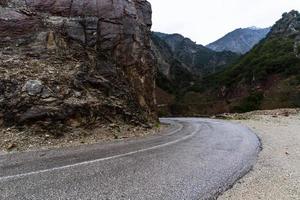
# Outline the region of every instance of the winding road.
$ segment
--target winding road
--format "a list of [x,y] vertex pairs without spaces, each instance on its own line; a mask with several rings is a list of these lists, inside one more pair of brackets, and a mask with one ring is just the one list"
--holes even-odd
[[171,119],[161,119],[162,122],[171,124],[170,128],[155,136],[106,144],[98,144],[54,150],[21,153],[4,155],[0,156],[0,200],[19,200],[63,200],[67,199],[94,200],[177,200],[215,199],[220,194],[232,186],[235,182],[249,171],[255,163],[260,149],[260,142],[254,133],[246,127],[241,125],[218,120],[191,118],[173,118]]

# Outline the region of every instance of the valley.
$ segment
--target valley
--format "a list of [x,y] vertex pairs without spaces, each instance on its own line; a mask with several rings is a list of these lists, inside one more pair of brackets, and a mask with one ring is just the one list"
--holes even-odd
[[[200,75],[195,73],[182,72],[178,70],[180,75],[175,80],[172,86],[172,79],[164,78],[163,81],[159,75],[158,86],[169,94],[173,95],[169,104],[162,106],[161,113],[172,116],[196,116],[211,115],[228,112],[246,112],[261,109],[291,108],[299,106],[299,88],[300,84],[299,79],[300,59],[298,54],[300,31],[299,11],[292,11],[284,14],[280,20],[271,28],[270,33],[247,53],[239,57],[230,55],[227,60],[222,60],[225,64],[222,66],[214,64],[210,71],[204,70]],[[224,57],[223,55],[215,54],[214,58]],[[209,63],[219,63],[211,59]],[[182,82],[186,84],[177,84]]]

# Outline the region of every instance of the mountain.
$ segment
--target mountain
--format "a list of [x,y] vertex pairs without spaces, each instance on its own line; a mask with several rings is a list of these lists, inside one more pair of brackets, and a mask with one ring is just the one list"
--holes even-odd
[[271,109],[287,107],[300,107],[300,16],[299,12],[294,10],[288,13],[284,13],[282,17],[272,28],[269,34],[249,52],[238,60],[237,62],[223,71],[206,77],[188,89],[181,99],[177,100],[177,112],[183,112],[189,115],[194,113],[213,114],[227,112],[245,112],[260,109]]
[[[160,38],[161,43],[168,46],[174,57],[184,65],[191,72],[195,74],[202,75],[206,74],[213,73],[223,68],[229,64],[235,61],[238,56],[237,54],[227,51],[220,52],[216,52],[205,47],[197,44],[189,39],[179,34],[167,34],[154,32],[153,35],[157,38]],[[159,42],[158,39],[156,39],[156,43]]]
[[215,51],[229,51],[241,54],[245,54],[246,53],[250,50],[269,33],[270,29],[271,28],[264,28],[262,29],[254,27],[249,27],[251,28],[243,28],[245,29],[240,28],[233,31],[225,35],[225,36],[218,40],[206,46],[207,47]]
[[45,1],[41,0],[30,1],[18,0],[5,0],[0,2],[0,105],[0,126],[8,126],[29,127],[33,130],[41,128],[57,132],[61,129],[63,133],[70,128],[83,127],[90,128],[93,124],[97,125],[121,122],[135,124],[149,124],[157,122],[155,101],[154,97],[156,62],[150,46],[151,13],[151,4],[144,0],[118,1],[113,3],[109,0],[80,1],[62,0]]
[[164,115],[170,113],[170,109],[169,105],[172,105],[185,89],[191,87],[198,80],[206,75],[220,71],[233,62],[240,56],[231,52],[215,52],[201,45],[197,45],[197,44],[179,34],[168,34],[153,32],[151,38],[151,45],[158,62],[158,69],[156,81],[158,86],[156,90],[157,101],[159,106],[159,111]]
[[[176,86],[180,88],[184,87],[189,86],[191,81],[193,81],[193,76],[194,76],[192,67],[180,61],[174,54],[174,53],[171,48],[166,42],[166,41],[159,37],[155,34],[152,34],[151,38],[152,42],[152,49],[157,60],[158,64],[158,79],[157,81],[159,86],[163,87],[163,89],[165,85],[169,85],[170,87],[171,82],[176,82]],[[160,81],[162,77],[163,78],[164,76],[165,81]],[[196,72],[200,74],[200,71]]]

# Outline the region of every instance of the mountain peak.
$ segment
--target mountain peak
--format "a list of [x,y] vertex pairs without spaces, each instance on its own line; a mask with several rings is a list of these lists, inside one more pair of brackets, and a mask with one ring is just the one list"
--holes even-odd
[[267,35],[270,30],[270,28],[260,28],[253,26],[254,27],[243,28],[239,28],[225,35],[225,36],[218,40],[206,46],[209,48],[215,51],[221,52],[222,51],[231,51],[236,53],[243,54],[247,53],[255,45],[262,39]]
[[253,26],[250,27],[246,28],[252,30],[259,30],[264,29],[259,27]]
[[298,34],[300,33],[300,14],[298,11],[294,10],[291,11],[287,13],[287,12],[283,14],[281,19],[276,22],[271,31],[271,36],[278,36],[276,35],[288,36]]
[[298,11],[296,10],[292,10],[289,12],[285,12],[282,16],[283,18],[288,17],[296,17],[300,15]]

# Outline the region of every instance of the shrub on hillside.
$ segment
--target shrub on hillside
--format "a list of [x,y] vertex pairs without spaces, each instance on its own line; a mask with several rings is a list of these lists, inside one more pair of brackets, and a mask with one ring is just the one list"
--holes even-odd
[[254,92],[249,96],[242,100],[242,101],[239,105],[234,107],[233,110],[235,112],[241,113],[245,112],[249,112],[254,110],[258,110],[260,107],[262,101],[264,97],[262,92]]

